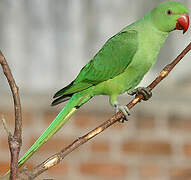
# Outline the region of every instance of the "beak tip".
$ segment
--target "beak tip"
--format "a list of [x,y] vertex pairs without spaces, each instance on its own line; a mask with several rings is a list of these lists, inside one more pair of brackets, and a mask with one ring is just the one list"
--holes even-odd
[[181,30],[183,30],[183,34],[188,30],[189,26],[189,16],[185,14],[181,16],[180,16],[177,21],[176,28],[176,29]]

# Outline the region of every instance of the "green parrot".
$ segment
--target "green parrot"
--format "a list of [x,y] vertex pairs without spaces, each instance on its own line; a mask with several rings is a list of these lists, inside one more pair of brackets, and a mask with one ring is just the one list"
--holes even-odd
[[[54,96],[55,99],[52,103],[53,106],[65,101],[69,100],[65,106],[50,125],[18,162],[19,168],[52,136],[68,121],[75,111],[94,96],[99,95],[108,95],[110,99],[110,104],[115,107],[116,111],[121,110],[127,118],[129,111],[127,107],[120,105],[117,101],[117,95],[127,92],[132,95],[132,94],[141,93],[140,89],[136,90],[133,90],[140,82],[144,76],[154,64],[161,48],[165,42],[170,32],[176,29],[181,30],[185,33],[189,26],[188,8],[180,2],[170,2],[165,2],[159,5],[150,12],[149,12],[142,18],[126,27],[107,41],[99,51],[81,70],[75,80],[70,83],[70,84],[59,91]],[[146,88],[142,88],[144,95],[148,94],[150,96],[148,91]]]

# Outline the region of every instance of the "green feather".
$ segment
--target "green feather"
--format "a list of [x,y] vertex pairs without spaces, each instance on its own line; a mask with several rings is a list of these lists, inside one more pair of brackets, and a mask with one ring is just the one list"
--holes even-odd
[[54,97],[57,98],[57,97],[69,94],[73,94],[75,93],[96,85],[104,81],[111,79],[116,76],[122,73],[130,63],[136,51],[138,46],[137,33],[135,30],[130,30],[128,31],[123,31],[109,39],[102,48],[87,65],[83,67],[76,79],[70,84],[56,93]]
[[[56,93],[54,98],[58,98],[53,102],[53,106],[70,98],[70,100],[50,125],[28,151],[19,161],[19,168],[52,136],[67,122],[75,111],[95,95],[108,95],[110,98],[110,103],[113,105],[116,101],[118,95],[127,91],[137,86],[144,76],[154,64],[157,58],[159,52],[170,32],[176,28],[177,19],[183,14],[188,13],[188,9],[182,4],[178,2],[165,2],[156,7],[155,9],[148,13],[141,19],[123,29],[117,34],[108,40],[101,49],[86,66],[84,66],[75,80],[67,86]],[[166,13],[169,9],[173,12],[171,16]]]

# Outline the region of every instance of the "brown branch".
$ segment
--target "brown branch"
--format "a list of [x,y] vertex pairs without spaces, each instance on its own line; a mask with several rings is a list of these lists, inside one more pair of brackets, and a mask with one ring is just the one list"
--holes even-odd
[[[78,138],[71,144],[66,147],[59,152],[50,157],[39,165],[34,168],[30,171],[25,171],[18,175],[21,177],[24,175],[26,175],[32,179],[33,179],[45,171],[54,166],[58,164],[64,157],[77,148],[88,141],[89,140],[105,130],[105,129],[109,127],[120,120],[120,119],[124,118],[124,116],[122,112],[118,112],[109,119],[85,135],[79,138]],[[169,64],[161,71],[159,75],[148,87],[150,91],[156,86],[158,85],[160,81],[164,79],[170,72],[181,59],[190,51],[191,47],[191,42],[181,53],[173,62]],[[126,106],[130,109],[134,106],[139,102],[140,102],[143,97],[141,94],[137,96]]]
[[15,127],[14,134],[9,133],[8,137],[8,141],[11,154],[11,159],[10,168],[11,172],[10,175],[10,179],[12,180],[16,179],[18,171],[18,159],[21,146],[22,142],[21,136],[22,134],[22,120],[21,107],[19,94],[18,90],[18,86],[17,86],[13,77],[10,69],[6,60],[1,51],[0,52],[0,63],[2,67],[4,74],[6,77],[8,81],[9,85],[11,89],[14,102],[15,120]]

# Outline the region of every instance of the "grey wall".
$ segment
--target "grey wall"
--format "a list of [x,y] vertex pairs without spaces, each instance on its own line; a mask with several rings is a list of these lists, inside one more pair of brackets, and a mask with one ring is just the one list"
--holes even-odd
[[[19,0],[15,1],[9,0],[0,0],[0,47],[7,59],[12,69],[14,75],[22,92],[32,93],[53,92],[66,85],[76,76],[84,64],[99,50],[106,40],[125,26],[138,19],[162,1],[144,0],[53,0]],[[169,38],[159,57],[159,60],[149,75],[147,75],[145,81],[153,79],[153,75],[157,72],[179,52],[190,40],[191,33],[189,32],[183,36],[181,32],[174,32]],[[190,74],[190,64],[188,56],[176,69],[171,77],[170,84],[175,84],[179,81],[183,83],[182,79],[186,79],[185,82],[190,82],[188,76]],[[2,71],[0,71],[0,92],[7,91],[7,83],[2,75]],[[184,3],[191,6],[191,0],[185,0]]]

